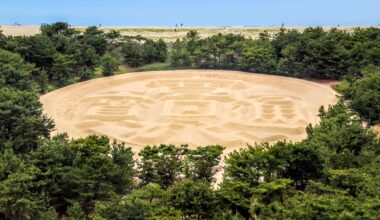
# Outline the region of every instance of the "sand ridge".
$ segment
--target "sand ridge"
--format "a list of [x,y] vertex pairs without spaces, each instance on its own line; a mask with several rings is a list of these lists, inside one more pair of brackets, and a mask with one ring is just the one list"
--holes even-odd
[[69,86],[49,93],[41,97],[45,113],[55,120],[57,131],[66,132],[72,137],[79,137],[91,134],[103,134],[125,143],[136,151],[149,144],[186,144],[190,146],[201,146],[217,144],[227,147],[227,152],[257,142],[271,142],[285,139],[294,141],[298,141],[305,137],[305,128],[308,123],[318,123],[318,108],[322,105],[332,104],[336,102],[335,92],[328,86],[294,78],[230,71],[202,70],[180,70],[176,71],[161,71],[125,74],[92,80]]

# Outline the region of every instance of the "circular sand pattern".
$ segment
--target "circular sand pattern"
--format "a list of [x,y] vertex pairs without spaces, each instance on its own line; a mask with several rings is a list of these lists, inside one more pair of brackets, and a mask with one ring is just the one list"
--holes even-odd
[[308,123],[316,123],[318,119],[317,115],[319,106],[335,103],[335,94],[329,86],[298,79],[284,77],[229,71],[197,70],[186,70],[184,71],[164,71],[126,74],[83,82],[54,91],[41,97],[45,112],[55,120],[57,131],[66,132],[73,137],[77,137],[93,134],[103,134],[123,142],[130,146],[136,146],[135,151],[148,144],[186,144],[190,146],[200,146],[217,144],[232,148],[241,147],[258,142],[269,142],[286,139],[296,141],[305,137],[305,128]]

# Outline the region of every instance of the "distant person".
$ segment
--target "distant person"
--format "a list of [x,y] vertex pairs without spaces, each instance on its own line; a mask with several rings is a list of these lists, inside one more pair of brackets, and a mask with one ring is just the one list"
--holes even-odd
[[183,27],[183,23],[181,23],[180,26]]

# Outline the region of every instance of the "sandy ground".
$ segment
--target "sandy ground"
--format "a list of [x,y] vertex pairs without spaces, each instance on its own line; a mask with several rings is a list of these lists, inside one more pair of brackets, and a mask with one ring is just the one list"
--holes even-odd
[[[110,77],[91,80],[66,87],[47,94],[41,97],[45,113],[55,120],[57,132],[67,132],[72,137],[80,137],[92,134],[101,134],[125,143],[137,154],[144,146],[163,144],[187,145],[191,147],[211,145],[221,145],[226,147],[224,155],[251,144],[262,142],[272,142],[283,140],[299,141],[306,136],[305,129],[308,123],[318,123],[318,108],[322,105],[332,104],[336,102],[335,92],[331,88],[329,84],[322,84],[293,78],[229,71],[203,70],[181,70],[179,71],[162,71],[124,74]],[[217,169],[215,186],[221,182],[224,164],[223,159]]]
[[2,26],[4,25],[0,26],[0,31],[4,32],[3,33],[3,34],[11,36],[29,36],[37,34],[41,31],[39,31],[39,26]]
[[147,144],[186,144],[192,147],[218,144],[227,147],[226,152],[257,142],[271,142],[284,139],[298,141],[305,137],[305,128],[308,123],[318,123],[317,111],[319,106],[334,103],[336,100],[334,92],[329,86],[292,78],[230,71],[198,70],[182,70],[180,71],[163,71],[126,74],[92,80],[69,86],[47,94],[41,97],[45,113],[55,120],[57,131],[66,132],[73,137],[79,137],[91,134],[103,134],[117,140],[122,141],[137,151]]
[[[261,32],[266,31],[270,34],[277,32],[280,28],[275,26],[269,27],[248,27],[244,26],[210,27],[146,27],[103,27],[102,25],[101,29],[107,32],[113,29],[120,31],[122,35],[127,36],[133,36],[140,35],[147,38],[155,40],[162,39],[167,42],[172,42],[179,38],[186,36],[187,32],[191,30],[196,30],[199,34],[201,38],[203,38],[220,33],[226,34],[230,33],[237,34],[241,34],[247,37],[257,38]],[[4,25],[0,27],[5,35],[21,36],[26,35],[26,36],[33,35],[39,33],[39,26],[10,26]],[[355,27],[342,26],[338,29],[351,31]],[[302,31],[307,27],[284,27],[287,29],[296,29]],[[77,26],[73,28],[83,31],[86,27]],[[333,28],[331,27],[327,26],[322,28],[327,30]]]
[[378,133],[380,137],[380,124],[376,124],[378,125],[373,126],[373,130],[377,132],[378,132]]

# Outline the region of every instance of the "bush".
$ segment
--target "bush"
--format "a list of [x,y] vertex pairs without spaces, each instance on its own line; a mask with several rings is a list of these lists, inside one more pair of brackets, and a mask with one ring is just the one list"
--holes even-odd
[[102,72],[103,76],[109,76],[114,74],[114,70],[115,71],[118,69],[119,63],[118,59],[110,54],[108,53],[104,55],[101,60]]

